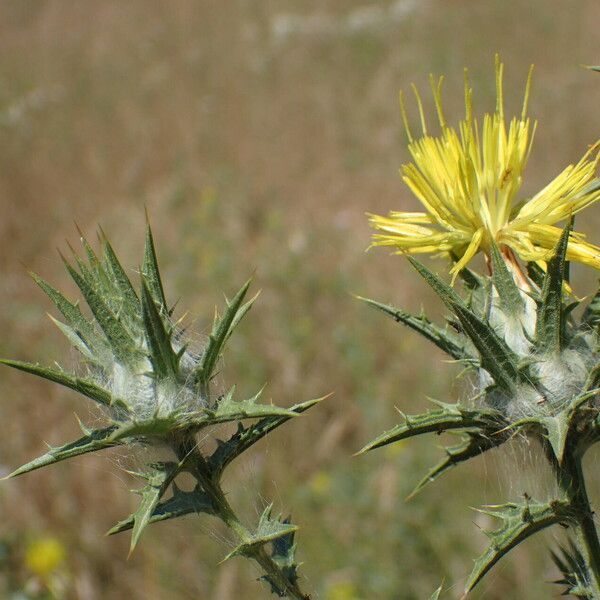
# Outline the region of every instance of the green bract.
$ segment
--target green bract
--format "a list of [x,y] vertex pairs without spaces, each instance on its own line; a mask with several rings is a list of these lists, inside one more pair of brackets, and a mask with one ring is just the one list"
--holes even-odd
[[[1,360],[4,364],[71,388],[101,406],[106,419],[104,427],[91,429],[82,424],[83,436],[62,446],[54,447],[11,473],[12,477],[73,457],[115,446],[158,445],[171,449],[172,460],[148,464],[136,474],[144,484],[137,492],[141,498],[138,510],[111,529],[110,534],[132,529],[131,550],[135,547],[147,524],[193,513],[205,513],[220,518],[235,534],[238,546],[227,556],[242,555],[256,560],[265,572],[263,578],[277,595],[306,600],[308,596],[300,591],[295,560],[294,525],[271,514],[271,507],[265,510],[255,530],[247,529],[238,519],[222,490],[220,481],[224,470],[233,460],[270,432],[320,401],[315,400],[285,408],[259,402],[260,392],[250,399],[235,399],[235,386],[223,393],[214,390],[212,385],[225,344],[256,298],[246,299],[250,282],[246,282],[215,318],[210,334],[202,348],[188,346],[185,330],[173,318],[173,308],[168,305],[161,280],[152,234],[148,227],[138,290],[132,283],[105,236],[101,235],[102,252],[98,256],[83,237],[85,259],[75,255],[74,264],[63,262],[90,309],[90,316],[36,274],[32,276],[61,313],[63,321],[54,321],[81,356],[85,375],[12,360]],[[196,434],[227,422],[237,423],[237,430],[226,440],[217,440],[213,451],[206,455],[198,445]],[[183,472],[190,473],[198,482],[192,491],[181,491],[175,480]]]
[[553,558],[563,573],[568,592],[581,598],[600,599],[600,548],[581,468],[582,457],[589,447],[600,440],[600,407],[598,400],[600,381],[600,292],[591,300],[580,319],[575,318],[573,310],[578,304],[568,299],[568,264],[565,260],[571,229],[571,224],[565,228],[545,273],[531,263],[528,279],[511,257],[505,256],[493,245],[490,255],[491,276],[481,276],[465,269],[460,273],[466,293],[465,299],[418,261],[408,259],[451,311],[450,328],[443,329],[434,325],[423,315],[416,317],[397,309],[370,300],[366,302],[419,333],[474,373],[478,391],[469,403],[439,403],[429,412],[404,417],[403,422],[375,439],[364,448],[363,452],[421,434],[454,431],[462,434],[462,442],[446,449],[446,455],[416,487],[415,492],[458,464],[503,444],[520,432],[539,441],[558,483],[558,496],[541,502],[527,497],[521,503],[487,507],[484,512],[499,520],[499,529],[488,533],[491,545],[477,560],[465,587],[468,592],[502,556],[529,536],[554,524],[570,527],[576,532],[573,547],[565,546]]

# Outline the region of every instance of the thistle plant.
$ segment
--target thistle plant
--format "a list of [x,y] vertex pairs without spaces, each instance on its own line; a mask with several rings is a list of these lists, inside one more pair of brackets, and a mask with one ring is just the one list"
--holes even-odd
[[[237,400],[234,386],[224,391],[214,384],[224,346],[236,327],[250,309],[256,297],[246,300],[250,281],[245,284],[215,317],[211,332],[202,348],[193,348],[181,321],[173,318],[174,309],[167,302],[160,275],[151,230],[147,227],[144,258],[140,270],[140,288],[136,290],[106,237],[100,234],[102,250],[99,256],[82,236],[85,258],[75,255],[73,265],[63,258],[67,269],[90,309],[90,315],[37,275],[32,276],[63,316],[63,321],[53,320],[81,356],[83,373],[12,360],[1,360],[3,364],[46,379],[76,391],[100,407],[105,425],[92,428],[81,423],[83,437],[50,450],[16,470],[7,477],[14,477],[73,457],[119,446],[125,454],[139,459],[141,446],[149,450],[140,456],[169,456],[164,460],[152,460],[134,473],[141,481],[139,506],[135,512],[114,526],[108,534],[131,530],[131,552],[147,525],[195,513],[210,515],[219,519],[230,529],[236,544],[227,557],[244,556],[255,561],[263,571],[262,578],[276,595],[301,600],[310,598],[300,588],[295,557],[295,524],[272,513],[272,506],[266,507],[255,527],[244,525],[232,507],[221,485],[224,471],[235,459],[276,428],[315,405],[319,399],[285,408],[259,402],[260,392],[250,399]],[[195,479],[195,488],[186,492],[177,485],[177,478],[186,472]],[[237,424],[235,431],[223,441],[215,436],[226,423]]]
[[[587,492],[582,461],[587,450],[600,440],[600,290],[582,311],[575,311],[580,302],[571,295],[568,264],[573,261],[600,268],[600,248],[585,241],[583,234],[573,232],[573,215],[600,198],[600,184],[594,173],[598,160],[598,144],[591,147],[577,164],[569,166],[530,200],[519,195],[523,173],[531,145],[531,121],[526,117],[531,75],[527,83],[522,115],[506,125],[503,106],[503,65],[496,60],[497,105],[493,114],[485,114],[482,124],[473,116],[471,88],[465,76],[466,116],[457,129],[447,125],[440,96],[441,80],[431,82],[442,135],[435,137],[428,134],[421,100],[415,89],[423,130],[421,138],[413,139],[403,105],[402,109],[413,162],[402,167],[403,178],[426,209],[422,212],[393,212],[387,217],[371,216],[371,223],[378,231],[373,244],[394,247],[400,254],[437,253],[450,258],[450,274],[461,281],[464,294],[409,255],[408,261],[433,289],[450,313],[446,327],[436,325],[424,315],[413,315],[392,306],[363,298],[368,304],[422,335],[472,374],[475,392],[467,402],[434,402],[434,407],[418,415],[403,415],[403,421],[368,444],[362,453],[425,433],[460,433],[460,443],[447,447],[444,458],[416,486],[415,493],[457,465],[508,442],[526,438],[541,453],[555,479],[556,493],[546,498],[525,497],[520,501],[484,507],[481,511],[498,520],[498,528],[487,533],[491,544],[476,561],[465,586],[467,594],[508,551],[538,532],[559,523],[573,533],[568,541],[552,557],[562,572],[566,595],[600,600],[600,544],[592,506]],[[483,252],[487,269],[482,275],[466,267],[477,252]],[[568,221],[563,229],[555,223]]]

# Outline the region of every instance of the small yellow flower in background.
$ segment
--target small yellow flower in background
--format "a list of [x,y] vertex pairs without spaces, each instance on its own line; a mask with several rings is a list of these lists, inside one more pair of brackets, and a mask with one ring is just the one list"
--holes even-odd
[[329,474],[324,471],[317,471],[311,478],[309,481],[309,488],[314,495],[320,497],[327,495],[330,491],[331,487],[331,478]]
[[355,586],[350,582],[338,582],[329,587],[326,594],[326,600],[359,600]]
[[[472,113],[472,93],[465,70],[465,94],[466,116],[459,124],[458,130],[447,125],[442,108],[441,95],[442,77],[436,82],[430,79],[442,135],[435,137],[428,134],[422,103],[417,90],[413,87],[419,111],[423,134],[419,139],[414,139],[410,130],[401,93],[401,109],[413,162],[402,166],[403,179],[425,208],[425,212],[391,212],[388,217],[370,215],[371,226],[381,232],[373,235],[373,245],[396,247],[399,254],[433,253],[455,256],[457,261],[450,272],[456,275],[480,250],[487,253],[493,239],[510,259],[511,249],[525,261],[545,261],[550,257],[563,229],[555,225],[600,199],[600,185],[595,173],[600,156],[597,142],[577,163],[566,168],[542,190],[529,199],[519,198],[523,172],[530,152],[535,126],[526,115],[531,79],[531,69],[527,81],[521,117],[512,119],[507,128],[503,105],[503,65],[496,56],[496,106],[494,114],[485,114],[481,125]],[[568,246],[567,259],[600,268],[600,248],[584,241],[584,234],[573,232]]]
[[63,562],[66,556],[66,550],[58,539],[50,537],[36,539],[27,546],[25,558],[25,563],[28,569],[34,574],[43,579],[53,573]]

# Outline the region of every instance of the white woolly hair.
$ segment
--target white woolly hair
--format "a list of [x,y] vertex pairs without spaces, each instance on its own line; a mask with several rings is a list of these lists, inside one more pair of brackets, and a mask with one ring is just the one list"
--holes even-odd
[[489,322],[496,332],[517,355],[522,358],[530,355],[532,349],[532,345],[530,341],[534,336],[536,324],[537,308],[535,301],[528,295],[521,291],[521,296],[524,302],[524,309],[522,315],[518,316],[507,315],[501,308],[499,298],[495,288],[492,288],[492,293],[491,304],[488,317]]
[[[145,420],[154,417],[164,417],[175,413],[182,415],[194,413],[206,407],[207,401],[192,382],[192,374],[199,361],[205,344],[200,337],[178,329],[173,336],[173,346],[175,353],[186,347],[180,359],[181,380],[165,378],[158,379],[154,376],[152,364],[149,358],[145,338],[139,339],[138,348],[143,357],[133,364],[124,364],[113,357],[102,364],[102,370],[90,369],[90,373],[99,386],[110,391],[114,397],[123,400],[130,410],[132,419]],[[115,410],[111,416],[119,417]]]
[[508,315],[501,308],[497,294],[493,291],[488,316],[489,322],[497,334],[519,358],[531,361],[532,373],[537,381],[520,383],[514,394],[508,394],[497,388],[485,394],[484,391],[494,382],[485,370],[478,371],[476,391],[491,406],[500,411],[510,420],[516,420],[530,416],[554,414],[567,403],[582,392],[591,368],[598,362],[598,356],[594,349],[598,344],[598,336],[590,331],[575,337],[570,347],[563,349],[559,355],[545,356],[536,355],[531,341],[535,334],[537,307],[535,302],[528,294],[521,293],[524,303],[524,311],[520,317]]

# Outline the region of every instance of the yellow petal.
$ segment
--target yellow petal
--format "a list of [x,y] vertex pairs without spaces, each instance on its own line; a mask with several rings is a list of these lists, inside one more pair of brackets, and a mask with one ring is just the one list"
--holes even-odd
[[451,274],[453,274],[452,283],[453,284],[458,274],[470,261],[478,251],[483,237],[484,231],[483,229],[479,229],[474,234],[470,243],[459,261],[454,265],[450,271]]

